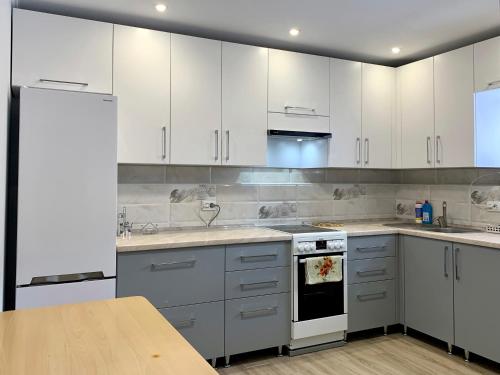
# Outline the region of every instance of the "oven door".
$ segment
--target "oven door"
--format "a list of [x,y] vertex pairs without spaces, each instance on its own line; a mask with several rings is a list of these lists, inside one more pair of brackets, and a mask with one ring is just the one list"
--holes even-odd
[[[294,256],[293,274],[293,290],[294,294],[293,301],[293,322],[300,322],[317,319],[332,317],[345,314],[347,311],[347,298],[346,287],[347,283],[346,274],[346,258],[344,252],[333,252],[331,253],[300,255]],[[307,258],[326,256],[335,256],[342,255],[343,280],[338,282],[329,282],[311,285],[306,284],[305,270],[306,268],[305,262]]]

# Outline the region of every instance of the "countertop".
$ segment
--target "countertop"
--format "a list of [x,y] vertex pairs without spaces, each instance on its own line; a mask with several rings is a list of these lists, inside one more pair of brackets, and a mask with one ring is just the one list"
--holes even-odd
[[77,375],[82,374],[133,375],[217,375],[215,371],[162,316],[144,297],[131,297],[119,299],[23,310],[19,310],[0,313],[0,373],[16,375]]
[[133,235],[131,239],[117,239],[117,252],[127,252],[190,247],[220,245],[225,245],[243,243],[253,243],[279,241],[287,241],[291,240],[292,236],[286,233],[262,227],[213,228],[208,229],[204,228],[200,229],[178,230],[162,231],[156,234],[148,235],[137,234]]

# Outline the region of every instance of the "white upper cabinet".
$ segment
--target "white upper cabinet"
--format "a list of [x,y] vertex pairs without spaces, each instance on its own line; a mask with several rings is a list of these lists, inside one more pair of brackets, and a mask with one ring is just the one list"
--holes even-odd
[[473,76],[474,72],[473,61],[473,46],[466,46],[434,57],[434,87],[435,109],[435,167],[474,167],[474,87]]
[[339,167],[354,168],[362,166],[362,151],[361,108],[362,89],[361,78],[362,63],[353,61],[334,59],[330,59],[330,93],[331,97],[330,112],[330,117],[332,137],[330,141],[329,166],[334,167]]
[[170,126],[170,34],[162,32],[125,26],[115,25],[114,34],[113,85],[113,94],[118,97],[118,163],[164,164],[169,162]]
[[222,165],[257,166],[266,165],[267,134],[267,91],[268,69],[268,49],[264,48],[223,42],[222,47]]
[[432,57],[400,67],[401,122],[402,144],[402,168],[425,168],[434,167],[434,114],[433,61]]
[[392,168],[392,141],[391,137],[395,111],[395,100],[396,76],[394,68],[384,66],[369,64],[362,64],[362,132],[363,156],[362,163],[365,168]]
[[479,91],[496,88],[500,88],[500,36],[478,43],[474,44],[474,71],[475,91]]
[[272,112],[298,114],[316,116],[329,116],[329,59],[325,57],[304,54],[300,53],[271,49],[269,52],[269,101],[268,110]]
[[13,9],[12,86],[26,86],[112,94],[112,62],[113,28],[112,24],[35,12],[18,9]]
[[214,165],[221,164],[221,41],[198,38],[183,35],[171,34],[171,164]]

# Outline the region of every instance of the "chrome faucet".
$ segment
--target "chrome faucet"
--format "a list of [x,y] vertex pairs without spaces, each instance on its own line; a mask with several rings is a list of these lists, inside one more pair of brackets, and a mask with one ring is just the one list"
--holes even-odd
[[443,201],[442,208],[442,216],[437,217],[436,219],[438,223],[441,228],[445,228],[448,226],[447,219],[447,202],[445,201]]

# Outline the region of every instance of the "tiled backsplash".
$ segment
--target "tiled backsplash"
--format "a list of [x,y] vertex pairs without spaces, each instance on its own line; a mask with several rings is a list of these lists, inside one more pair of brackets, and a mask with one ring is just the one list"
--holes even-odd
[[[337,169],[318,169],[298,170],[294,169],[152,166],[127,165],[119,167],[118,203],[120,208],[127,206],[128,218],[137,228],[150,221],[158,224],[162,227],[175,226],[201,226],[213,215],[212,211],[204,212],[200,210],[201,200],[214,197],[222,209],[215,223],[220,225],[237,224],[253,224],[262,225],[308,221],[383,218],[413,218],[415,201],[428,199],[434,207],[434,216],[441,215],[442,200],[447,200],[449,222],[453,224],[482,226],[486,223],[500,223],[500,214],[487,211],[484,206],[487,200],[500,200],[500,175],[489,175],[478,180],[483,185],[470,187],[469,183],[490,171],[471,169],[408,171]],[[411,179],[430,172],[434,176],[431,182],[423,177],[424,184],[400,183],[404,180]],[[453,184],[436,184],[440,181],[459,181]]]

